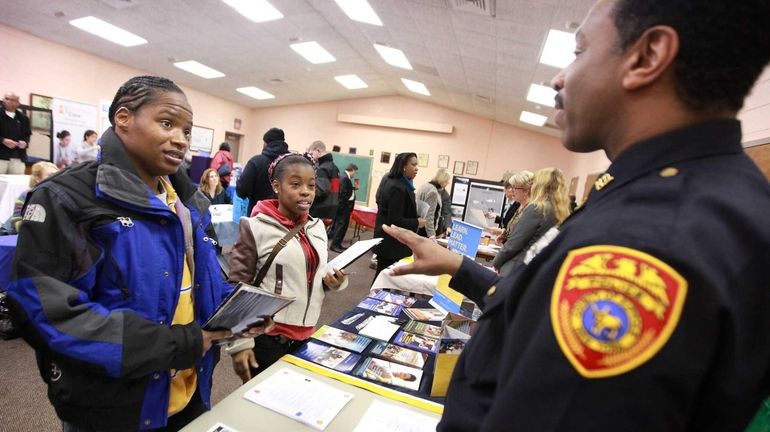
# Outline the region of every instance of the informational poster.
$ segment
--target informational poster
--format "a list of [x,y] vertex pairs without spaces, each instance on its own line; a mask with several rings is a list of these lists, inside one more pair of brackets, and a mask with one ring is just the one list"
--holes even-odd
[[466,178],[461,178],[455,177],[453,184],[452,191],[452,204],[461,205],[465,205],[467,197],[469,182],[470,184],[470,179]]
[[83,139],[84,134],[86,130],[98,130],[98,108],[96,105],[63,99],[54,97],[52,105],[53,119],[54,146],[58,145],[58,140],[54,137],[63,130],[69,131],[71,135],[71,146],[79,146]]
[[482,234],[482,229],[473,225],[461,221],[453,220],[451,232],[447,247],[451,250],[466,256],[474,260],[478,249]]
[[208,154],[212,153],[213,140],[214,134],[214,129],[198,126],[193,126],[191,133],[191,149]]
[[98,131],[100,137],[108,129],[112,126],[109,117],[109,109],[111,105],[112,101],[108,100],[100,100],[99,108],[100,106],[99,115],[99,123],[100,127]]

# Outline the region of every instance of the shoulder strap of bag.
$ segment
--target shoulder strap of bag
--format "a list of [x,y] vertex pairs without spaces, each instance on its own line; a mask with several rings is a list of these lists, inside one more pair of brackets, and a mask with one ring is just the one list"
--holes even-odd
[[304,226],[307,220],[298,224],[291,230],[280,240],[276,244],[270,254],[253,281],[253,285],[258,287],[266,275],[275,257],[286,245]]

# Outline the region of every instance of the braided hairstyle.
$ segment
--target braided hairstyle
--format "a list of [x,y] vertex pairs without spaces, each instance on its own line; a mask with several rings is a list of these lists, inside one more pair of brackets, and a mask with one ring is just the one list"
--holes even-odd
[[117,110],[122,107],[126,107],[130,112],[135,112],[144,105],[152,100],[156,94],[164,92],[184,93],[174,82],[166,78],[151,76],[137,76],[127,81],[120,87],[115,95],[109,110],[108,114],[110,122],[114,125],[114,118]]
[[315,170],[317,164],[309,153],[302,154],[294,152],[290,152],[278,156],[270,165],[268,169],[268,176],[270,181],[277,180],[280,182],[285,172],[288,167],[297,164],[306,164],[310,166]]

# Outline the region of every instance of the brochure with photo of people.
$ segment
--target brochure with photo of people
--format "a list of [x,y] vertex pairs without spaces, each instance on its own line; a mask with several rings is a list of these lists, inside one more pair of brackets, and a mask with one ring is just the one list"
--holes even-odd
[[375,358],[366,358],[356,370],[353,374],[377,382],[405,388],[416,391],[419,389],[423,371],[415,368]]
[[370,354],[392,362],[395,362],[422,369],[425,364],[428,355],[424,353],[400,346],[384,342],[377,341],[370,352]]
[[367,298],[357,305],[357,307],[373,311],[381,314],[393,316],[397,316],[402,312],[402,307],[393,303],[391,303],[371,298]]
[[354,352],[361,353],[369,344],[372,340],[370,338],[346,331],[325,325],[317,330],[312,336],[312,338],[319,340],[338,347],[347,349]]
[[420,321],[442,321],[446,317],[447,313],[433,308],[408,308],[403,311],[413,320]]
[[361,356],[339,348],[309,340],[309,341],[296,350],[292,355],[309,361],[341,372],[348,373],[354,369]]
[[434,338],[441,338],[443,331],[442,327],[428,324],[423,322],[411,320],[403,328],[404,331]]
[[382,290],[370,293],[369,297],[406,307],[410,307],[414,305],[418,301],[414,298],[403,295]]
[[394,344],[418,350],[419,351],[430,353],[436,353],[439,348],[439,339],[432,338],[425,336],[407,332],[401,330],[395,337],[393,341]]

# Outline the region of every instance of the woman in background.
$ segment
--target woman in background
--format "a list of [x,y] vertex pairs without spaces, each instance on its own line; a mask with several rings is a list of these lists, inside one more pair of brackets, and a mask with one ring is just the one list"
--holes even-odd
[[418,230],[418,234],[435,240],[440,232],[437,231],[442,213],[442,200],[440,191],[446,187],[451,178],[450,174],[444,169],[439,169],[430,182],[426,183],[417,190],[416,199],[427,204],[428,206],[426,217],[425,227]]
[[376,199],[378,210],[375,227],[374,236],[383,238],[382,242],[375,247],[374,251],[377,255],[377,266],[375,277],[384,269],[403,258],[411,255],[411,250],[406,246],[393,238],[382,230],[382,225],[395,225],[415,232],[426,225],[425,219],[418,217],[413,180],[416,176],[418,171],[418,159],[416,154],[412,152],[398,153],[388,174],[384,176],[376,193]]
[[494,260],[493,265],[503,276],[507,274],[519,263],[523,261],[526,251],[550,229],[561,224],[569,214],[569,204],[563,176],[560,170],[553,168],[544,168],[535,173],[532,185],[532,197],[526,205],[522,205],[523,211],[511,234]]
[[511,206],[515,205],[516,209],[509,218],[501,233],[498,227],[488,229],[498,236],[495,243],[502,246],[511,235],[525,207],[528,203],[535,174],[530,171],[525,170],[512,175],[507,182],[510,186],[510,195],[513,202]]
[[215,169],[209,168],[204,171],[200,180],[199,188],[209,200],[213,204],[231,204],[232,202],[230,197],[222,186],[219,175]]
[[70,132],[66,130],[62,130],[55,135],[59,141],[54,150],[54,164],[60,169],[68,167],[74,163],[78,162],[76,149],[71,146],[71,136]]
[[83,142],[82,142],[77,150],[77,159],[81,162],[96,160],[100,147],[97,143],[98,136],[96,132],[89,129],[84,134]]
[[18,228],[22,221],[22,209],[29,191],[41,182],[59,170],[53,163],[45,161],[33,164],[31,168],[31,173],[29,181],[29,189],[21,193],[16,200],[13,212],[8,222],[3,225],[7,234],[18,234]]
[[222,185],[225,189],[229,186],[234,163],[230,145],[226,142],[224,142],[219,145],[219,150],[213,157],[210,163],[210,168],[216,170],[221,180]]

